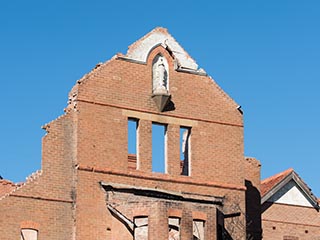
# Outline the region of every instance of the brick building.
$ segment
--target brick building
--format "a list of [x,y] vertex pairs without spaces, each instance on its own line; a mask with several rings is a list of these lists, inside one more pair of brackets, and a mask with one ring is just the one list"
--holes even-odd
[[[3,240],[21,239],[26,240],[44,239],[48,240],[129,239],[142,240],[183,239],[261,239],[260,164],[256,159],[244,157],[243,136],[243,116],[238,106],[196,63],[170,34],[164,28],[156,28],[129,47],[126,55],[118,54],[108,61],[98,65],[75,84],[69,95],[69,102],[64,114],[43,127],[47,131],[42,141],[42,169],[27,178],[25,183],[18,185],[6,182],[0,185],[0,235]],[[160,135],[153,135],[160,127]],[[162,148],[162,154],[154,153]],[[133,148],[128,145],[133,143]]]
[[310,189],[306,184],[292,168],[266,179],[261,182],[262,210],[263,239],[286,240],[320,240],[320,219],[318,199],[313,195]]

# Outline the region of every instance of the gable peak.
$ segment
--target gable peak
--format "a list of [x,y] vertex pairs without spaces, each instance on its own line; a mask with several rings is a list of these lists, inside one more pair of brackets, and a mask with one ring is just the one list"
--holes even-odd
[[[274,198],[274,199],[279,197],[279,193],[282,196],[289,188],[291,189],[295,188],[296,194],[295,192],[296,197],[298,191],[301,195],[299,196],[304,196],[310,203],[310,204],[318,210],[319,208],[318,199],[314,195],[311,190],[308,186],[292,168],[290,168],[280,173],[270,177],[266,179],[261,182],[261,202],[263,203]],[[288,199],[288,196],[283,197]]]
[[171,52],[172,55],[177,63],[177,68],[188,71],[195,72],[205,73],[203,69],[198,69],[198,65],[182,47],[171,35],[166,28],[161,27],[157,27],[135,42],[129,46],[125,58],[127,58],[139,62],[146,62],[150,51],[156,47],[160,45],[166,49]]

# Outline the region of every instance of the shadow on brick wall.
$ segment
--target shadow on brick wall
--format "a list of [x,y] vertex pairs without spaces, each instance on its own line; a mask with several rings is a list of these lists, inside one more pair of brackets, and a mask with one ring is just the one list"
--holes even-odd
[[247,189],[246,192],[246,216],[247,236],[247,240],[260,240],[262,239],[262,235],[261,214],[261,198],[260,191],[253,185],[251,181],[247,180],[245,180],[245,185]]

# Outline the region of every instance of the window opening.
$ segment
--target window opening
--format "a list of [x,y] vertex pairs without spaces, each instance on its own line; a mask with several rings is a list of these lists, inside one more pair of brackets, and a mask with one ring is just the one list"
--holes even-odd
[[19,239],[24,240],[37,240],[38,238],[38,231],[34,229],[21,229],[21,238]]
[[128,146],[128,165],[130,169],[137,169],[138,167],[137,156],[138,146],[138,142],[137,138],[138,136],[137,132],[138,128],[138,120],[136,119],[130,119],[129,117],[128,122],[128,140],[127,138]]
[[190,176],[190,137],[191,129],[186,127],[180,127],[180,159],[181,175]]
[[148,217],[137,217],[135,218],[134,219],[134,240],[148,240]]
[[154,172],[165,173],[167,172],[166,165],[166,126],[157,123],[153,123],[152,126],[152,171]]
[[193,239],[196,240],[204,240],[205,223],[203,220],[193,220]]
[[178,218],[173,217],[169,217],[168,222],[169,236],[169,240],[180,240],[180,219]]

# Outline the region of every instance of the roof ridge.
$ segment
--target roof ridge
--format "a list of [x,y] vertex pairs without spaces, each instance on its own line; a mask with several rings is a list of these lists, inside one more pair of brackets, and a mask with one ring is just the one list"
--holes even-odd
[[261,181],[261,185],[262,184],[269,181],[273,179],[275,179],[281,176],[286,176],[293,172],[295,170],[292,168],[290,168],[286,170],[276,174],[265,179]]
[[294,168],[290,168],[284,171],[274,175],[261,181],[260,189],[261,195],[261,196],[265,196],[268,192],[276,186],[285,178],[290,174],[295,171],[292,169]]

